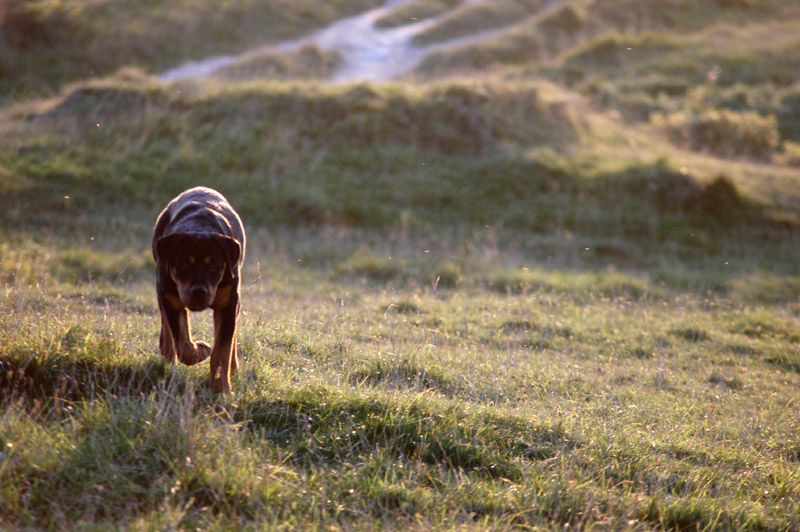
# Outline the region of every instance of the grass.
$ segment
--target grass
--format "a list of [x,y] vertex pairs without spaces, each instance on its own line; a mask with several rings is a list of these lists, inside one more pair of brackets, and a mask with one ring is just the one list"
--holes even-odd
[[427,29],[414,37],[414,43],[418,45],[426,45],[472,35],[485,31],[501,28],[528,16],[542,6],[543,2],[536,0],[529,0],[522,2],[503,1],[485,5],[477,4],[467,4],[446,14],[431,28]]
[[323,80],[331,75],[340,62],[340,57],[334,52],[324,51],[312,46],[306,46],[292,52],[282,53],[266,53],[242,60],[218,70],[215,74],[215,78],[225,81],[246,81],[262,79],[308,79]]
[[[795,3],[759,1],[692,4],[571,1],[542,12],[537,2],[515,6],[529,14],[511,22],[488,7],[417,1],[398,7],[388,25],[436,15],[441,39],[475,30],[509,27],[489,40],[436,57],[457,66],[467,51],[496,70],[454,79],[334,86],[307,81],[160,84],[146,74],[156,62],[127,50],[105,70],[117,73],[60,87],[67,77],[44,81],[34,60],[25,79],[36,98],[15,96],[0,109],[0,521],[2,530],[463,530],[788,531],[800,528],[800,421],[796,406],[800,372],[798,204],[795,166],[797,80],[791,74]],[[241,366],[228,397],[209,393],[207,367],[166,366],[157,354],[159,326],[149,240],[156,214],[175,193],[196,183],[218,187],[239,211],[249,231],[239,332]],[[186,25],[205,12],[202,3],[141,4],[123,9],[130,24],[105,3],[51,3],[36,15],[52,30],[56,14],[98,33],[155,17]],[[209,53],[241,48],[249,37],[225,37],[240,15],[259,24],[253,10],[269,8],[292,20],[290,34],[367,5],[354,2],[218,5],[220,40]],[[263,57],[231,77],[268,67],[290,78],[320,75],[335,59],[307,49],[303,58]],[[214,328],[209,313],[193,316],[194,336],[208,340]],[[158,45],[159,25],[142,24],[143,38]],[[746,50],[735,43],[759,34]],[[92,50],[69,40],[84,55]]]
[[[655,112],[682,110],[690,90],[707,82],[707,93],[723,107],[736,102],[719,102],[737,86],[739,100],[753,100],[751,105],[739,106],[754,110],[757,99],[761,99],[761,114],[776,114],[780,100],[793,92],[798,9],[797,3],[754,2],[706,3],[689,6],[679,2],[666,2],[656,5],[648,0],[633,0],[624,2],[567,2],[544,9],[534,4],[527,15],[520,13],[504,23],[501,16],[476,17],[482,30],[501,29],[488,39],[434,51],[426,57],[417,72],[417,78],[496,75],[514,79],[539,79],[543,76],[575,88],[591,97],[595,104],[625,112],[632,118],[645,121]],[[445,29],[443,23],[426,31],[434,34]],[[773,94],[770,101],[762,100],[770,90]],[[755,45],[743,46],[744,41]]]
[[[151,284],[145,280],[115,285],[118,297],[87,302],[88,291],[110,292],[95,283],[53,283],[49,289],[18,287],[3,301],[3,512],[6,526],[80,529],[92,526],[210,528],[273,526],[367,528],[393,526],[409,521],[422,528],[474,528],[603,523],[617,529],[672,529],[697,524],[709,529],[791,529],[797,524],[796,419],[792,405],[798,376],[795,344],[800,332],[784,303],[750,306],[735,298],[645,286],[629,276],[598,273],[590,283],[570,274],[537,273],[551,284],[507,292],[471,284],[455,289],[419,285],[401,288],[362,275],[343,279],[325,269],[289,267],[293,255],[263,256],[258,238],[246,281],[246,306],[240,336],[244,360],[233,397],[214,397],[206,390],[203,368],[165,367],[153,351],[158,326]],[[596,288],[603,283],[639,285],[638,291]]]

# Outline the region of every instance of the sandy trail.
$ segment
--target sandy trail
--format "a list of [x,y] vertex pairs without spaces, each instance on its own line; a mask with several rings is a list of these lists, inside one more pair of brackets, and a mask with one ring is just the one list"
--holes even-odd
[[[427,53],[445,46],[465,42],[464,38],[424,47],[414,46],[411,41],[415,35],[436,24],[436,17],[396,28],[383,29],[375,27],[375,22],[399,5],[413,0],[391,0],[382,7],[355,16],[342,19],[306,37],[273,45],[261,47],[238,55],[216,56],[194,62],[190,62],[162,73],[158,79],[168,82],[189,78],[203,78],[211,76],[219,70],[235,63],[252,58],[264,53],[289,52],[308,45],[314,45],[321,49],[338,52],[342,58],[342,62],[327,82],[334,83],[343,83],[363,81],[386,81],[412,72],[421,62]],[[488,33],[466,38],[470,40],[486,37],[497,32]]]

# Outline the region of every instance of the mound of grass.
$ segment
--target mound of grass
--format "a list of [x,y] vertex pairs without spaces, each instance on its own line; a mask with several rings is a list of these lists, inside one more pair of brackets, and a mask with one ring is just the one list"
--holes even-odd
[[668,115],[655,115],[653,119],[654,123],[665,130],[674,142],[694,151],[706,151],[725,157],[737,156],[769,161],[779,145],[779,137],[774,117],[764,117],[754,112],[739,113],[734,111],[716,110],[693,115],[677,113]]
[[[158,206],[164,198],[204,176],[227,183],[229,189],[251,188],[237,203],[255,223],[334,221],[352,224],[386,224],[398,221],[403,210],[416,202],[428,210],[451,203],[447,183],[416,188],[396,187],[397,179],[429,181],[428,175],[439,170],[423,160],[416,163],[409,156],[443,161],[442,157],[453,155],[468,159],[500,149],[504,143],[559,143],[575,134],[571,122],[539,99],[535,89],[527,87],[444,85],[420,89],[363,86],[322,88],[286,85],[247,85],[194,96],[159,85],[105,82],[76,88],[52,109],[35,119],[46,132],[26,146],[18,145],[3,156],[10,175],[25,175],[31,177],[8,198],[6,215],[39,216],[43,213],[18,209],[32,201],[49,206],[52,217],[74,208],[88,210],[126,198],[128,205]],[[361,169],[379,164],[378,174],[363,173]],[[314,162],[308,172],[298,175],[296,168]],[[159,182],[140,186],[156,176]],[[399,193],[397,202],[384,201]],[[362,199],[349,194],[359,189]],[[69,137],[69,146],[60,142]]]
[[[133,110],[146,117],[147,105],[160,104],[162,115],[177,108],[201,123],[217,120],[230,120],[230,124],[251,125],[257,118],[270,120],[259,124],[266,129],[273,124],[290,125],[301,142],[314,144],[340,142],[345,144],[404,144],[449,154],[465,153],[480,154],[502,141],[532,143],[549,141],[555,143],[570,138],[572,125],[539,98],[535,87],[520,85],[506,85],[451,83],[416,89],[394,86],[316,87],[312,85],[241,85],[195,96],[185,96],[162,85],[119,83],[113,80],[76,87],[44,117],[70,123],[77,121],[78,125],[90,130],[99,123],[124,121],[132,118],[124,111]],[[112,116],[105,113],[115,109],[119,111]],[[247,114],[257,108],[258,116]]]

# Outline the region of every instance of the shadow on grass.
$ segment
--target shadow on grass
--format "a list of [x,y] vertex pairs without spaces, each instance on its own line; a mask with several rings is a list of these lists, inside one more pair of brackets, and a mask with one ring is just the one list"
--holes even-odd
[[187,383],[171,371],[171,367],[158,357],[126,358],[121,345],[109,339],[95,335],[79,326],[74,326],[42,345],[19,346],[0,360],[0,405],[16,400],[21,400],[31,406],[52,404],[57,411],[61,402],[77,402],[94,399],[101,396],[121,397],[146,395],[155,389],[159,383],[168,385],[177,392],[183,391]]
[[358,385],[373,385],[384,384],[395,389],[401,389],[433,390],[448,397],[467,391],[461,386],[439,366],[426,367],[411,360],[405,359],[397,361],[386,361],[378,359],[355,371],[351,376],[352,382]]
[[380,452],[396,459],[410,459],[454,470],[462,470],[493,478],[520,479],[523,475],[521,462],[546,459],[554,456],[561,450],[576,446],[559,427],[536,424],[512,417],[469,412],[457,406],[443,407],[429,400],[422,394],[395,400],[374,396],[354,395],[330,397],[318,391],[301,390],[282,400],[256,400],[239,408],[237,421],[279,445],[290,448],[295,462],[309,465],[330,462],[352,462]]

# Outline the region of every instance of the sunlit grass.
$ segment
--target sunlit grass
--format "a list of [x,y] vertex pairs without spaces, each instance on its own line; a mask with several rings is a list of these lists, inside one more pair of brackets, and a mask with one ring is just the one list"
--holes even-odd
[[[266,253],[270,240],[255,236],[245,274],[240,340],[242,364],[231,398],[211,396],[203,368],[167,367],[157,355],[158,320],[151,283],[62,283],[48,273],[36,284],[7,285],[3,305],[2,507],[9,526],[76,527],[113,522],[128,529],[168,522],[181,528],[230,526],[377,527],[412,519],[429,528],[474,528],[602,522],[636,531],[698,522],[716,530],[793,528],[797,514],[797,419],[792,404],[799,374],[796,344],[800,330],[790,314],[797,302],[747,304],[735,290],[697,291],[618,273],[519,272],[516,288],[496,289],[488,270],[472,270],[456,289],[358,271],[340,273],[296,262],[296,250]],[[92,292],[118,295],[92,300]],[[200,319],[197,335],[210,334]]]

